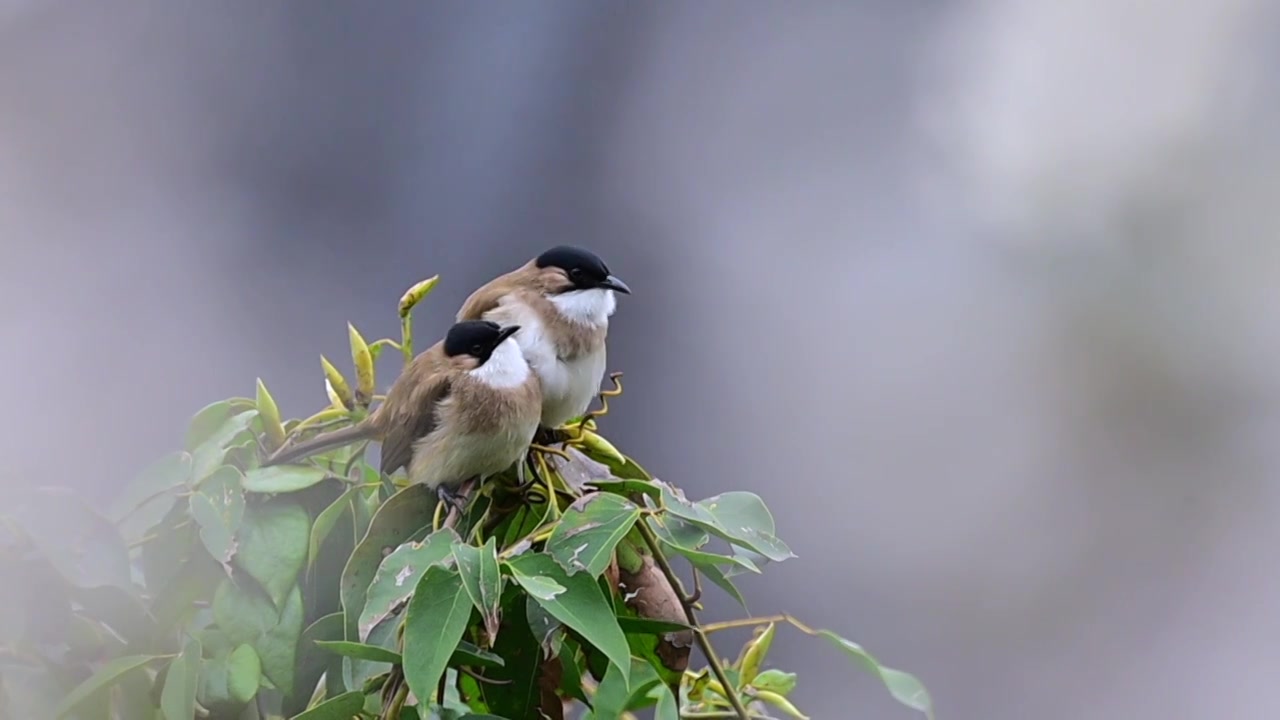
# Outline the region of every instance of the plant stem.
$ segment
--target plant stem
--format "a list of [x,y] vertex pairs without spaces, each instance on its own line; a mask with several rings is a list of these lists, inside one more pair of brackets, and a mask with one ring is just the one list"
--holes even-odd
[[679,597],[695,638],[713,673],[724,688],[734,711],[741,720],[749,720],[750,715],[743,705],[733,685],[729,680],[705,632],[698,622],[693,604],[685,592],[681,581],[660,549],[658,541],[646,522],[642,521],[636,524],[655,561]]
[[410,364],[413,359],[412,317],[411,312],[408,312],[401,318],[402,338],[400,345],[406,367]]
[[788,616],[780,614],[770,616],[756,617],[713,623],[704,626],[704,631],[710,633],[735,628],[756,626],[771,623],[785,622],[789,620]]

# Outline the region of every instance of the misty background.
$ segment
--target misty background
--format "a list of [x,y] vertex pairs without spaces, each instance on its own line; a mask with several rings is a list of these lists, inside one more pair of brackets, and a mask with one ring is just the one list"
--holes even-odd
[[[1280,574],[1273,565],[1280,536],[1280,245],[1280,7],[1262,0],[765,3],[757,2],[317,3],[0,0],[0,349],[9,402],[0,424],[1,484],[67,483],[106,498],[142,465],[180,443],[187,418],[206,403],[268,383],[286,415],[304,416],[325,403],[318,354],[345,361],[347,320],[371,339],[397,333],[396,300],[411,283],[439,272],[443,283],[415,315],[420,348],[439,336],[470,289],[558,242],[593,247],[635,290],[613,317],[609,369],[626,371],[626,392],[601,427],[619,446],[697,498],[736,488],[761,493],[798,557],[744,583],[752,611],[785,611],[858,640],[887,664],[920,676],[944,720],[1275,717],[1280,711]],[[786,632],[772,660],[801,674],[796,700],[813,718],[912,718],[879,685],[822,643]],[[708,619],[741,612],[717,592]],[[382,364],[384,389],[397,365]]]

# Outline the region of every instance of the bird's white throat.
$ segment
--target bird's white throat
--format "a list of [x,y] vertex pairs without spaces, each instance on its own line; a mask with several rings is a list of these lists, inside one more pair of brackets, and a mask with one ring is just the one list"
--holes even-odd
[[592,325],[605,325],[616,308],[616,298],[613,290],[601,288],[583,289],[552,295],[550,300],[561,314],[571,321]]
[[507,339],[497,346],[484,364],[469,371],[475,378],[494,388],[510,388],[519,386],[528,380],[530,373],[530,368],[518,344],[513,340]]

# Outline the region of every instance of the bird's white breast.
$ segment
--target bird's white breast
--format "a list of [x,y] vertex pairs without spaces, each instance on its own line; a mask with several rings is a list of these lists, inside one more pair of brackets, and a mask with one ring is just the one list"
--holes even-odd
[[616,308],[616,298],[613,290],[597,288],[571,291],[552,296],[550,299],[561,314],[572,321],[595,326],[605,325]]
[[517,342],[505,341],[496,347],[486,362],[469,372],[472,376],[491,387],[499,389],[506,389],[520,386],[528,380],[530,372],[530,366]]
[[[541,423],[548,427],[555,427],[583,413],[597,393],[605,370],[606,352],[603,343],[598,350],[569,359],[559,357],[558,349],[539,312],[509,295],[495,308],[485,314],[485,318],[503,325],[516,324],[522,328],[514,336],[528,364],[540,380],[543,400]],[[607,326],[608,316],[614,309],[613,291],[592,290],[567,293],[551,298],[557,309],[567,317],[581,322]]]

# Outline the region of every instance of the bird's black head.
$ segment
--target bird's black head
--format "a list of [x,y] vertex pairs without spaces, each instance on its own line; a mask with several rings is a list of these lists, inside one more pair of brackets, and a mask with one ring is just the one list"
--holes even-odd
[[625,282],[611,274],[604,262],[595,254],[587,250],[570,246],[557,246],[546,251],[537,257],[534,264],[539,268],[555,267],[564,271],[571,284],[566,290],[581,290],[598,288],[613,290],[626,294],[631,292]]
[[447,356],[452,357],[467,355],[476,358],[481,365],[488,360],[494,350],[518,330],[519,326],[514,325],[502,327],[491,321],[464,321],[453,325],[447,333],[444,344],[444,351]]

